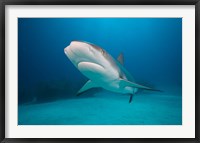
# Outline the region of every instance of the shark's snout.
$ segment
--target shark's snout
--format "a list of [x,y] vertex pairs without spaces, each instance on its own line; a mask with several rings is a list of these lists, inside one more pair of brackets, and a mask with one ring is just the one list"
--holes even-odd
[[68,45],[65,49],[64,47],[64,52],[66,55],[74,64],[75,65],[77,66],[80,62],[85,62],[90,61],[94,58],[94,54],[91,50],[91,46],[88,44],[83,42],[77,41],[72,41],[69,46]]
[[64,52],[67,56],[67,48],[68,47],[64,48]]
[[82,53],[87,54],[85,52],[87,51],[88,47],[85,43],[77,41],[72,41],[68,47],[66,48],[75,54],[80,55],[84,54]]

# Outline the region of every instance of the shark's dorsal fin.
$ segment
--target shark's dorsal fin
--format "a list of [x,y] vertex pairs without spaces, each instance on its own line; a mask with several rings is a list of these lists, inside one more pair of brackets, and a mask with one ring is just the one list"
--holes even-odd
[[123,66],[124,64],[124,58],[123,53],[120,53],[117,59]]
[[148,90],[157,91],[161,91],[159,90],[153,89],[149,87],[144,86],[136,83],[132,82],[122,79],[120,79],[120,84],[119,82],[120,86],[120,87],[124,87],[129,86],[130,87],[143,89]]
[[90,80],[86,82],[82,88],[78,91],[76,95],[78,96],[84,92],[92,88],[99,87],[97,85]]

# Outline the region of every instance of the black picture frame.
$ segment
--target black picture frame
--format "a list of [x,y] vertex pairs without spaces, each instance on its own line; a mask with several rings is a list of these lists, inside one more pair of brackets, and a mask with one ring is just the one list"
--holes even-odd
[[[0,18],[0,63],[0,92],[0,141],[3,143],[17,143],[24,142],[22,143],[31,142],[45,143],[48,142],[52,143],[55,142],[99,142],[97,143],[103,142],[107,143],[114,142],[125,142],[142,143],[147,142],[154,143],[158,143],[162,142],[167,143],[171,142],[174,143],[195,143],[200,142],[200,123],[199,125],[200,117],[200,110],[199,85],[199,71],[200,49],[199,51],[200,45],[200,0],[56,0],[16,0],[0,0],[0,9],[1,13]],[[6,76],[5,69],[5,5],[195,5],[195,74],[195,131],[195,138],[65,138],[59,139],[53,138],[27,138],[29,139],[21,138],[5,138],[5,81],[5,74]]]

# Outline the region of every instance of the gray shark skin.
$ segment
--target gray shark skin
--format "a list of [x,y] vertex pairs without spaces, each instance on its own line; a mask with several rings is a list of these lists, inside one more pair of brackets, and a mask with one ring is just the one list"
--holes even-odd
[[84,92],[92,88],[100,87],[109,91],[115,92],[118,93],[130,95],[129,104],[132,100],[132,96],[140,89],[151,90],[158,91],[148,87],[135,83],[131,74],[124,68],[123,63],[123,55],[121,54],[119,55],[118,60],[116,60],[103,49],[102,48],[91,43],[80,41],[72,41],[69,46],[67,46],[64,50],[64,52],[69,59],[80,72],[89,79],[82,88],[78,91],[77,95],[79,95]]

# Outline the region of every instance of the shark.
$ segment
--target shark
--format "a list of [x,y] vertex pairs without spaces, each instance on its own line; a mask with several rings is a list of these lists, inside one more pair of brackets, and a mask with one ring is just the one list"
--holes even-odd
[[155,91],[160,91],[149,87],[136,83],[131,74],[125,69],[124,64],[124,58],[122,53],[121,52],[117,59],[115,59],[107,52],[102,48],[94,44],[88,42],[82,41],[77,41],[79,40],[75,41],[72,41],[68,47],[64,48],[64,52],[69,59],[78,70],[85,76],[89,79],[77,93],[77,95],[79,95],[83,93],[92,88],[102,88],[112,92],[128,95],[130,95],[129,102],[130,103],[131,103],[133,95],[135,95],[138,91],[138,89],[150,90]]

